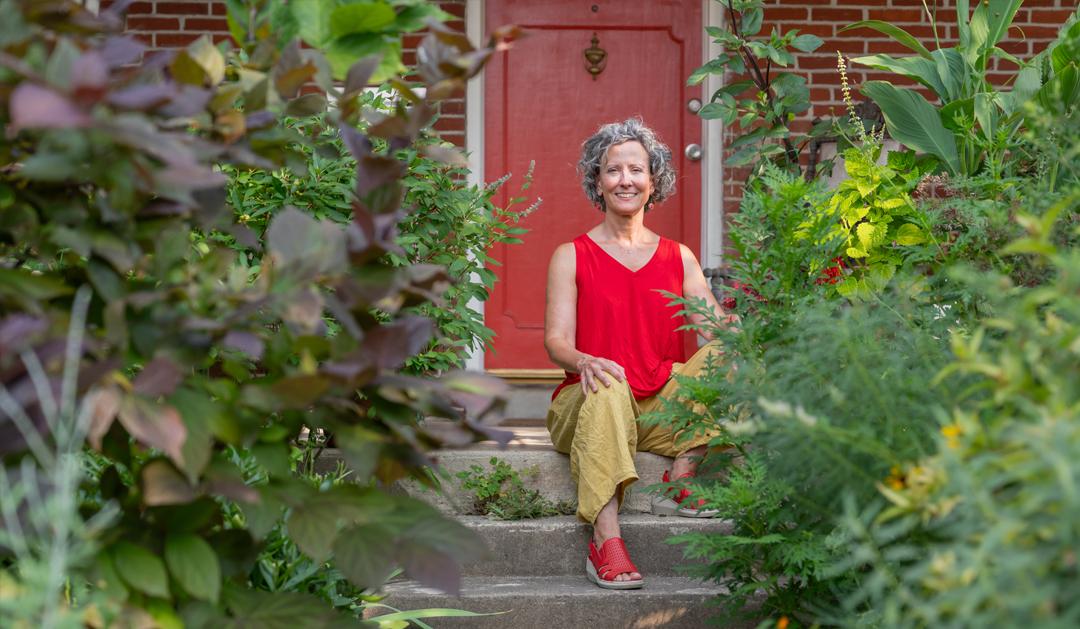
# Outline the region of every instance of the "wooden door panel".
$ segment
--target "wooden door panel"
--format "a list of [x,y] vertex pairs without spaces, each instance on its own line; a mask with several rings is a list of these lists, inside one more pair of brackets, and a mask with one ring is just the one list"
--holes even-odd
[[[650,213],[645,222],[652,230],[698,249],[700,241],[700,179],[698,164],[682,158],[682,147],[700,140],[700,122],[685,106],[690,97],[700,97],[700,88],[686,88],[685,79],[700,60],[700,3],[651,1],[523,3],[488,2],[487,24],[518,23],[530,34],[494,60],[485,77],[485,176],[489,181],[509,172],[521,176],[534,160],[534,182],[529,194],[544,199],[542,206],[522,223],[529,231],[521,245],[496,246],[490,254],[502,264],[493,268],[499,280],[485,310],[486,324],[497,332],[493,350],[484,357],[488,369],[524,369],[553,368],[543,349],[544,294],[548,261],[555,247],[576,237],[601,221],[601,214],[586,201],[575,169],[582,140],[604,123],[640,115],[674,151],[679,176],[676,195]],[[607,54],[605,70],[594,79],[586,70],[583,51],[590,46],[594,34]],[[506,203],[517,187],[513,181],[496,201]]]

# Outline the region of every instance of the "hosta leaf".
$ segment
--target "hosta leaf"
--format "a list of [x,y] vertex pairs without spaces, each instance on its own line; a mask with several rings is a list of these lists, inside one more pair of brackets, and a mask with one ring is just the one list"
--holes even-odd
[[117,572],[127,585],[131,588],[152,596],[163,598],[169,598],[170,594],[165,566],[162,560],[143,547],[125,541],[121,541],[114,545],[111,551],[113,562]]
[[170,572],[179,584],[193,597],[217,603],[221,586],[221,573],[217,555],[206,541],[193,534],[169,535],[165,543],[165,560]]

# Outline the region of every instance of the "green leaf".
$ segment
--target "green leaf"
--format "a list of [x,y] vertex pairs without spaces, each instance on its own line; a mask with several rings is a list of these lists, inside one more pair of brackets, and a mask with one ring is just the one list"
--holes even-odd
[[882,54],[853,58],[851,62],[878,69],[895,73],[918,82],[933,90],[938,96],[944,98],[948,92],[940,77],[937,65],[933,59],[916,56],[897,58]]
[[168,535],[165,544],[165,560],[170,572],[176,580],[191,596],[214,603],[218,602],[221,585],[221,571],[217,555],[205,540],[193,534]]
[[330,21],[330,15],[334,5],[324,0],[291,0],[288,4],[291,10],[293,18],[298,26],[300,38],[307,43],[316,48],[325,48],[331,38]]
[[0,295],[18,299],[45,300],[72,293],[72,288],[59,279],[51,276],[35,274],[23,269],[10,269],[0,268]]
[[820,37],[812,34],[801,34],[794,38],[791,44],[792,47],[803,52],[813,52],[822,46],[824,42]]
[[357,33],[374,33],[383,31],[395,21],[396,14],[391,6],[382,2],[360,2],[336,7],[330,14],[330,35],[336,38]]
[[931,58],[930,52],[919,40],[901,28],[887,22],[876,20],[866,20],[853,23],[836,31],[840,33],[850,30],[862,28],[869,28],[891,37],[900,44],[910,49],[921,56],[928,59]]
[[760,31],[763,19],[764,10],[760,7],[755,7],[742,12],[739,31],[743,37],[747,37],[755,35]]
[[111,551],[114,565],[118,574],[130,588],[140,591],[151,596],[163,598],[170,598],[167,575],[164,563],[160,559],[143,547],[124,541],[115,544]]
[[904,223],[897,231],[895,238],[897,244],[907,246],[920,244],[926,241],[925,233],[917,226],[909,223]]
[[881,81],[871,81],[864,84],[862,91],[881,108],[891,136],[909,148],[932,154],[940,158],[947,166],[952,174],[959,174],[961,169],[955,139],[943,125],[937,110],[920,94],[912,90],[898,88],[887,82]]

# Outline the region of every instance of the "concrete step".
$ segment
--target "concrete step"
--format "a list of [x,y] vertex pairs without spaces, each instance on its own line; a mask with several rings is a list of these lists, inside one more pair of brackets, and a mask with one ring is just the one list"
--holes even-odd
[[[532,520],[504,521],[481,516],[461,516],[459,520],[482,537],[489,549],[489,557],[463,565],[463,575],[482,577],[528,577],[581,574],[592,528],[579,522],[574,516],[559,516]],[[729,533],[731,529],[731,522],[717,519],[692,519],[680,517],[663,517],[644,514],[625,514],[620,517],[621,532],[635,565],[647,576],[668,577],[683,574],[676,568],[692,563],[683,558],[682,545],[667,544],[666,540],[673,536],[691,532]]]
[[542,426],[546,417],[552,394],[558,383],[546,383],[542,384],[530,383],[517,383],[511,382],[504,414],[503,425],[521,425],[526,422],[536,422]]
[[[473,495],[462,488],[457,473],[470,469],[474,464],[490,471],[489,461],[494,456],[506,461],[518,472],[527,488],[535,489],[552,502],[576,501],[576,487],[570,476],[568,456],[555,451],[545,428],[534,426],[505,427],[516,435],[508,448],[502,449],[493,442],[486,442],[455,450],[443,450],[434,454],[442,472],[441,490],[434,490],[414,481],[402,481],[401,486],[408,494],[426,501],[446,513],[457,514],[472,514]],[[649,485],[659,483],[663,472],[670,467],[671,459],[640,451],[635,456],[635,465],[640,479],[628,489],[623,508],[624,513],[647,513],[651,511],[650,496],[644,488]],[[315,468],[321,471],[333,470],[342,457],[336,449],[326,449]]]
[[[410,582],[391,583],[383,590],[388,596],[384,603],[398,609],[452,608],[484,613],[505,612],[498,615],[478,617],[424,619],[428,624],[439,629],[446,627],[537,629],[554,629],[587,627],[591,629],[688,629],[709,627],[709,617],[715,614],[714,598],[727,593],[722,586],[681,577],[645,576],[646,584],[639,590],[617,591],[601,589],[587,580],[584,573],[585,558],[581,557],[579,574],[544,577],[468,577],[463,580],[461,595],[456,597]],[[753,628],[753,622],[743,625],[726,625],[726,629]]]

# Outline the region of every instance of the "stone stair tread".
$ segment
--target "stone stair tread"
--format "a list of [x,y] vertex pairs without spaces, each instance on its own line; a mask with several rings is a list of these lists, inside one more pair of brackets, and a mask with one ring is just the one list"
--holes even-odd
[[645,575],[646,583],[641,589],[625,591],[601,589],[586,579],[583,556],[580,574],[537,577],[463,577],[460,596],[452,596],[410,581],[393,582],[385,587],[386,604],[398,609],[419,609],[431,607],[462,609],[480,613],[505,612],[498,615],[477,617],[424,619],[432,627],[474,627],[480,629],[503,627],[530,629],[569,627],[654,629],[708,627],[716,609],[713,599],[728,592],[723,585],[681,577],[662,577]]
[[[489,548],[488,556],[466,563],[462,572],[468,576],[492,576],[507,575],[532,576],[580,573],[592,528],[577,521],[576,516],[558,516],[526,520],[505,521],[482,516],[455,516],[457,520],[478,534]],[[635,564],[646,574],[661,576],[675,576],[683,574],[679,568],[700,562],[683,558],[682,546],[665,543],[668,538],[684,533],[697,532],[729,533],[732,522],[718,519],[694,519],[678,517],[664,517],[647,514],[624,513],[620,517],[621,531]]]
[[[483,597],[488,598],[509,598],[526,595],[533,598],[546,593],[554,595],[581,598],[588,598],[625,596],[628,592],[600,588],[589,581],[584,574],[584,555],[580,572],[576,575],[482,577],[463,577],[460,595],[456,597],[413,581],[392,582],[384,587],[383,593],[391,597],[413,594],[460,600]],[[652,576],[645,574],[646,583],[641,589],[631,592],[648,596],[665,596],[673,594],[696,596],[715,596],[728,592],[723,585],[680,576]]]

